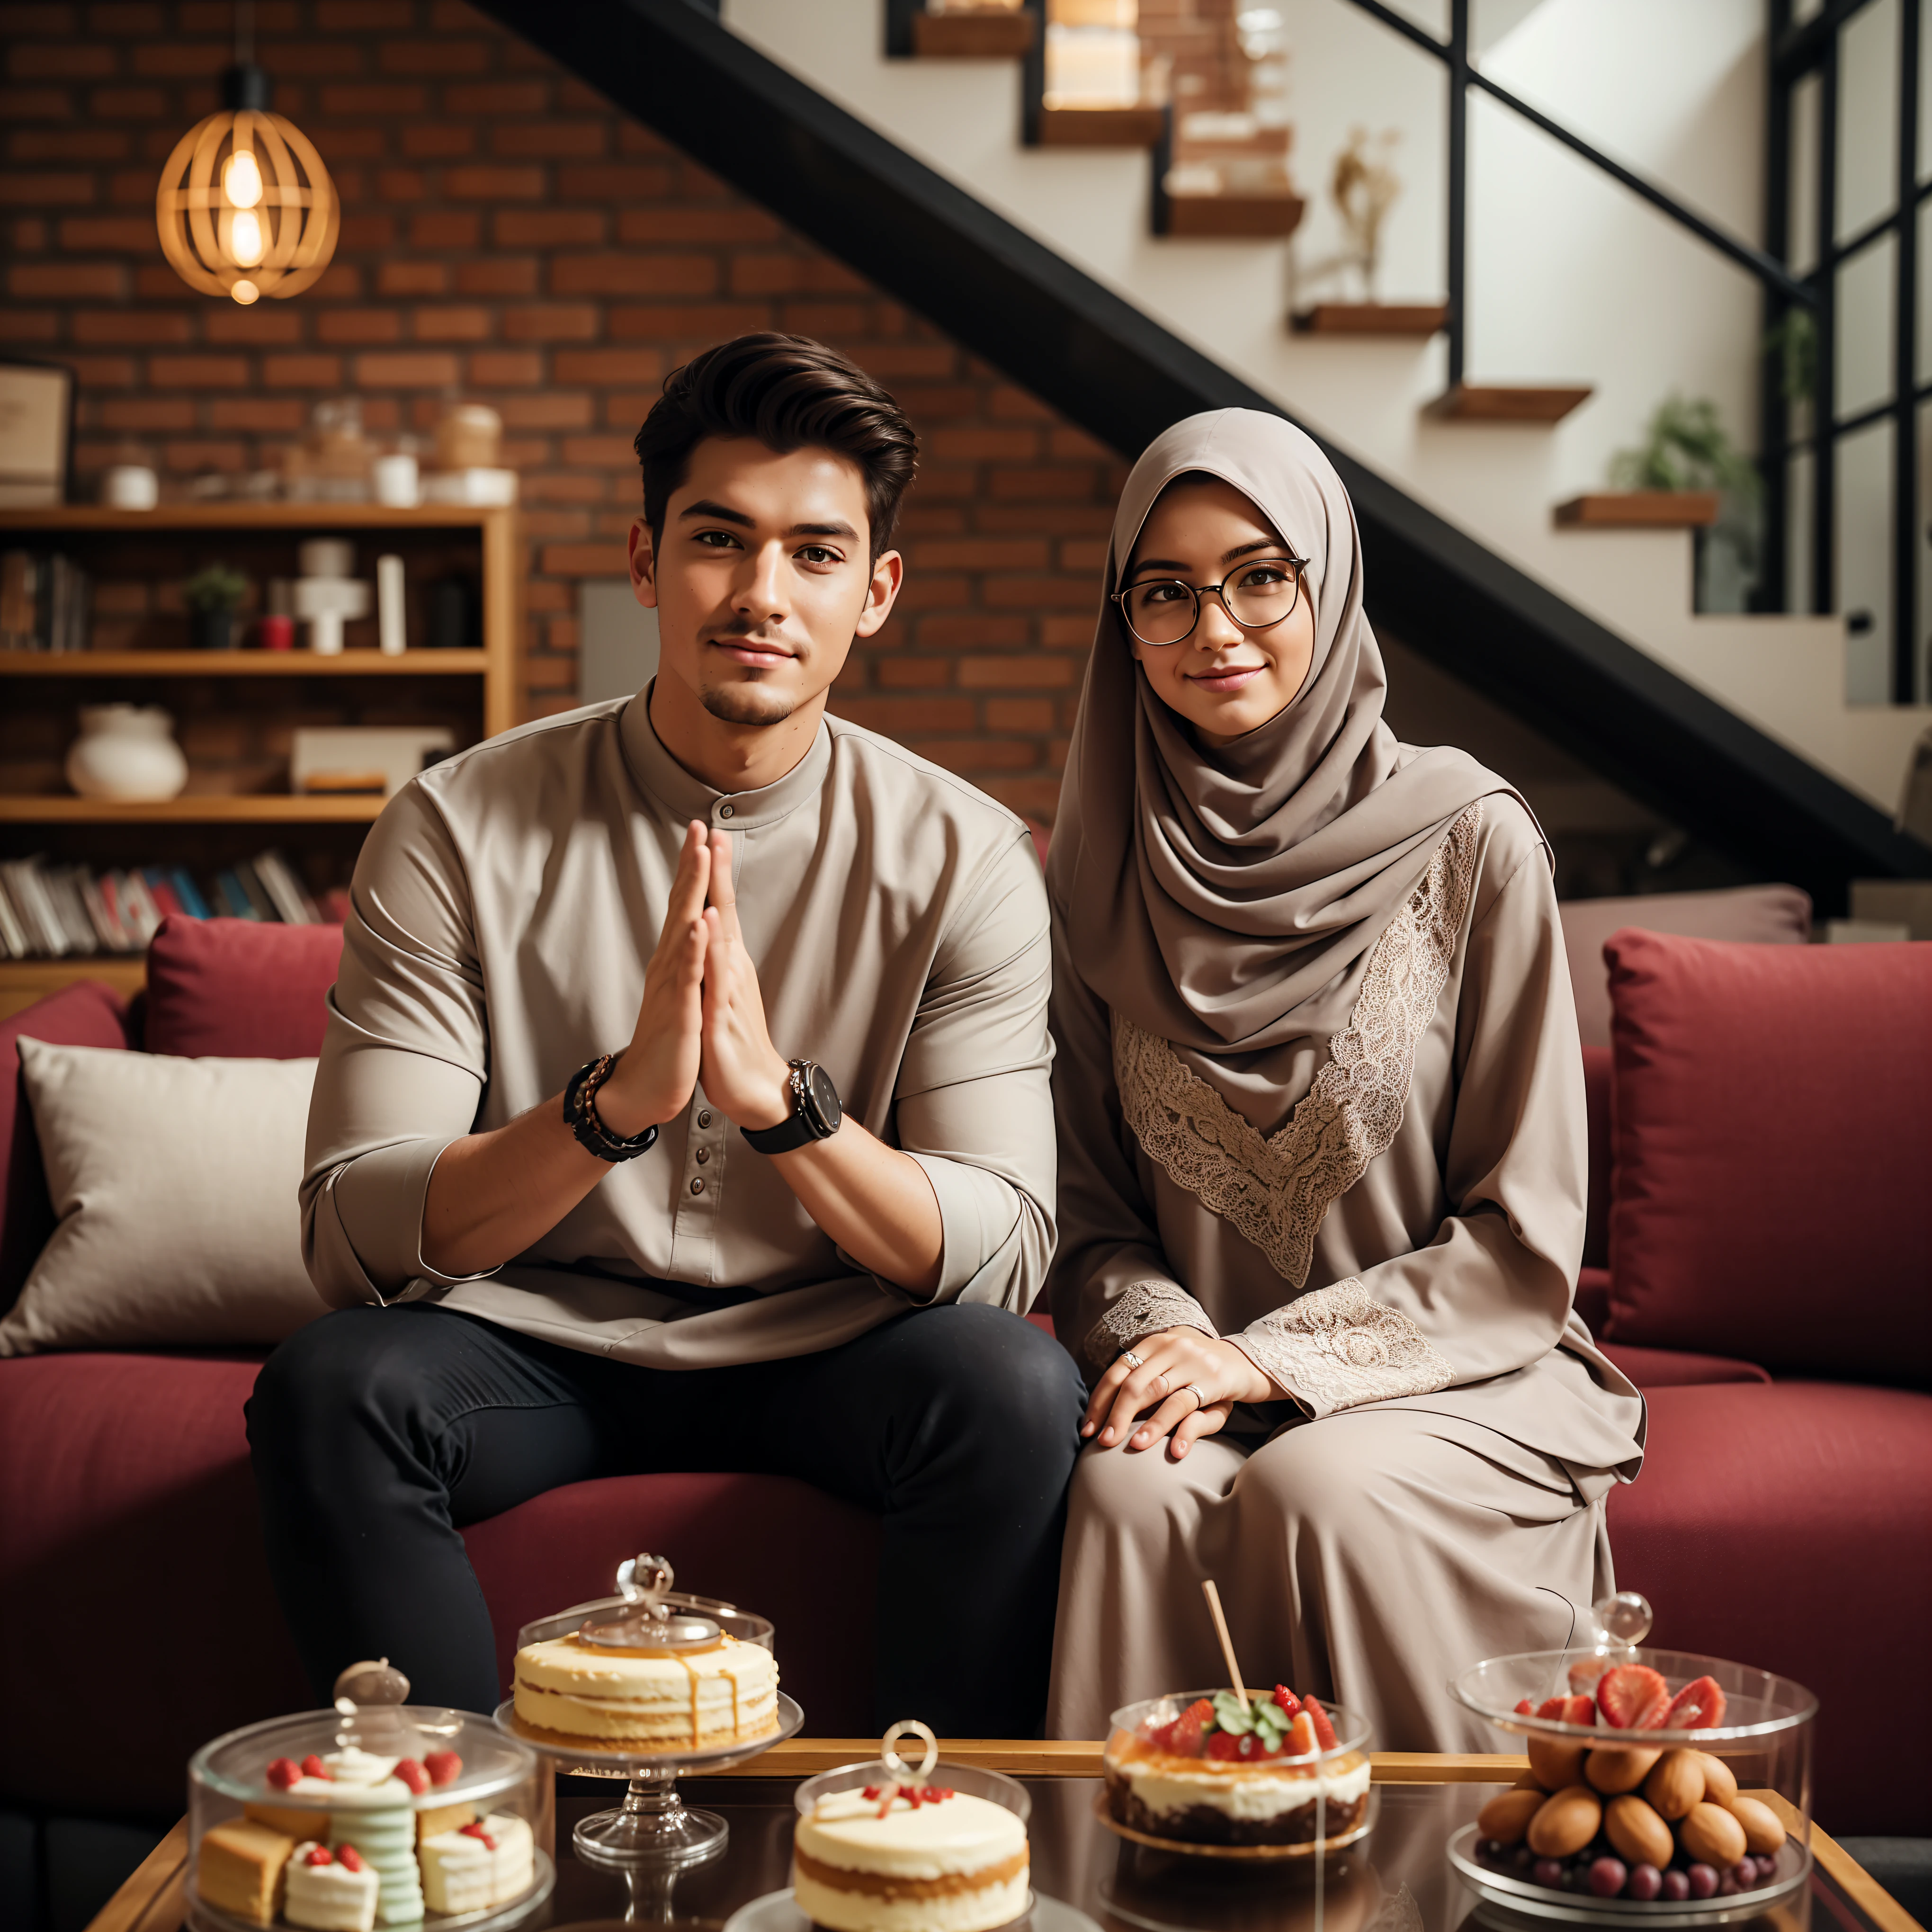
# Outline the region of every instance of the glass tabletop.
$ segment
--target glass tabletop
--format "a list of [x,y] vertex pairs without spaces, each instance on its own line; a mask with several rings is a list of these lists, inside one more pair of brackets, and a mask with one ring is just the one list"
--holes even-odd
[[[1030,1828],[1035,1892],[1076,1906],[1110,1932],[1454,1932],[1466,1923],[1498,1932],[1548,1932],[1550,1921],[1522,1918],[1480,1900],[1451,1872],[1445,1843],[1503,1786],[1472,1783],[1377,1785],[1380,1810],[1373,1831],[1359,1844],[1324,1861],[1297,1860],[1258,1865],[1178,1857],[1123,1842],[1095,1817],[1097,1779],[1022,1779],[1034,1800]],[[557,1802],[558,1880],[555,1894],[530,1932],[609,1932],[628,1922],[718,1932],[739,1907],[788,1884],[794,1780],[740,1778],[688,1780],[685,1797],[727,1817],[731,1837],[719,1858],[663,1877],[633,1880],[579,1864],[569,1853],[570,1830],[579,1816],[608,1804],[608,1796],[560,1788]],[[1904,1914],[1873,1916],[1820,1860],[1806,1889],[1750,1922],[1754,1932],[1894,1932]]]

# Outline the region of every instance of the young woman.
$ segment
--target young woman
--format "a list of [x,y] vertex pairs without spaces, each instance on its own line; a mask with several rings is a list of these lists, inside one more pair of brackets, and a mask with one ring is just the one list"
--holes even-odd
[[1198,1582],[1216,1579],[1245,1676],[1317,1693],[1371,1719],[1384,1748],[1482,1748],[1483,1731],[1448,1694],[1446,1680],[1484,1655],[1563,1645],[1612,1580],[1603,1498],[1641,1460],[1643,1404],[1571,1312],[1586,1211],[1586,1131],[1580,1052],[1545,841],[1515,791],[1461,752],[1401,746],[1382,720],[1385,673],[1364,609],[1360,539],[1342,482],[1311,440],[1280,418],[1235,410],[1192,417],[1160,436],[1132,470],[1116,518],[1106,590],[1051,849],[1060,1233],[1051,1291],[1057,1330],[1087,1368],[1092,1392],[1071,1492],[1049,1708],[1049,1736],[1098,1737],[1120,1703],[1225,1677]]

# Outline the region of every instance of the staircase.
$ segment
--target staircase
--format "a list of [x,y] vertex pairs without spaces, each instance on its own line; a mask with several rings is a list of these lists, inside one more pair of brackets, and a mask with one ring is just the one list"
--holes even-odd
[[[1847,704],[1845,628],[1838,619],[1693,616],[1689,530],[1600,527],[1555,514],[1600,468],[1582,409],[1561,425],[1432,412],[1445,390],[1440,344],[1426,335],[1358,336],[1292,326],[1288,245],[1280,239],[1158,236],[1148,152],[1024,142],[1018,58],[891,58],[874,0],[724,0],[720,24],[686,0],[588,0],[568,8],[482,0],[490,11],[704,162],[1130,457],[1166,422],[1194,410],[1230,404],[1281,410],[1324,440],[1355,497],[1368,550],[1372,617],[1671,820],[1767,876],[1791,878],[1834,910],[1851,876],[1932,876],[1932,851],[1890,826],[1910,746],[1932,711]],[[1586,388],[1576,371],[1527,370],[1531,388]]]

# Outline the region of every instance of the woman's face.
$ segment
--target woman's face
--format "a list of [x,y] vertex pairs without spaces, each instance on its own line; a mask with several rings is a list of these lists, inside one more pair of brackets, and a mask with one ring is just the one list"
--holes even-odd
[[[1152,645],[1130,634],[1129,641],[1152,689],[1210,746],[1222,745],[1267,723],[1294,700],[1307,676],[1314,646],[1314,613],[1304,586],[1289,615],[1262,628],[1245,629],[1234,621],[1220,596],[1201,595],[1198,621],[1184,642]],[[1220,478],[1181,479],[1164,490],[1144,526],[1121,587],[1130,599],[1124,607],[1144,631],[1162,628],[1154,615],[1162,593],[1147,588],[1155,580],[1180,580],[1197,590],[1224,582],[1245,616],[1265,618],[1275,602],[1285,602],[1294,573],[1287,562],[1293,554],[1248,497]],[[1164,598],[1181,608],[1184,627],[1186,600],[1170,592]]]

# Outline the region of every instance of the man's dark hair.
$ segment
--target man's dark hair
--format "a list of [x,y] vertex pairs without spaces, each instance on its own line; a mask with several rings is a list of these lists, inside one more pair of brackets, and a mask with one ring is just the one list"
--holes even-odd
[[687,478],[691,452],[705,436],[754,437],[782,455],[805,447],[824,447],[850,460],[862,472],[867,496],[872,559],[890,547],[902,500],[916,469],[916,437],[907,418],[884,388],[844,356],[812,338],[773,332],[748,334],[711,348],[670,373],[634,442],[643,472],[644,518],[656,542],[661,542],[669,497]]

